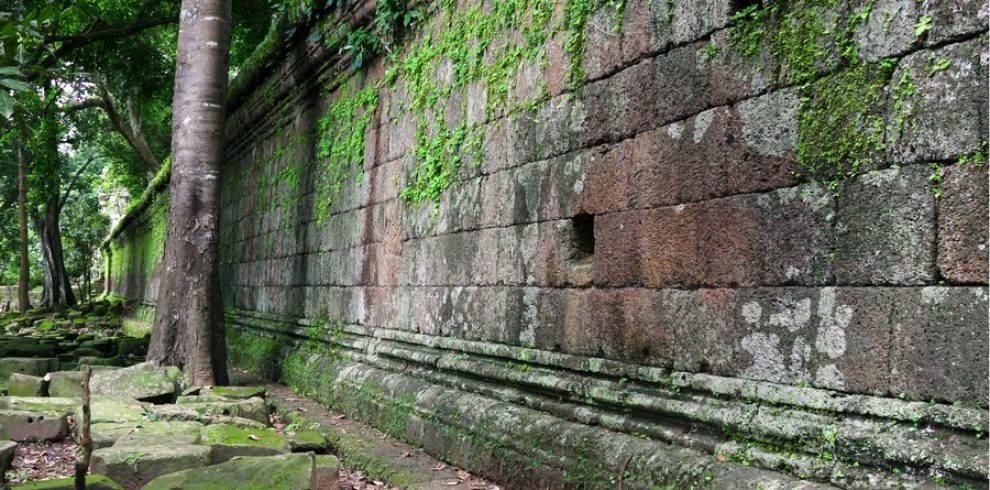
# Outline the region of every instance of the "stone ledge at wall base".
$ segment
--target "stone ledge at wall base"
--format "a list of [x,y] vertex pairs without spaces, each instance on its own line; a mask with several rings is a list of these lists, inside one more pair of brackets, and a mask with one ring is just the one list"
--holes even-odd
[[[629,489],[657,484],[708,484],[704,478],[743,472],[757,478],[803,478],[842,488],[872,488],[876,485],[919,487],[943,481],[973,484],[987,479],[987,412],[978,408],[842,393],[828,390],[675,371],[567,354],[349,325],[314,340],[309,322],[236,314],[228,332],[230,359],[247,369],[260,369],[300,391],[473,472],[518,485],[580,483],[608,489],[629,457],[628,470],[638,476],[624,481]],[[534,480],[518,481],[519,475],[533,475]]]

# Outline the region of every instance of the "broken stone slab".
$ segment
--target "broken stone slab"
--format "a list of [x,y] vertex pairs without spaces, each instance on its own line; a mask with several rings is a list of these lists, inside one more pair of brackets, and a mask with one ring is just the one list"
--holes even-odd
[[100,366],[118,367],[123,365],[122,360],[116,357],[81,356],[80,355],[78,362],[78,366],[89,366],[93,367]]
[[245,400],[228,400],[214,401],[212,397],[207,398],[207,402],[199,402],[202,396],[184,397],[183,403],[174,405],[167,405],[157,406],[152,409],[152,413],[158,414],[167,419],[194,420],[199,418],[191,415],[191,412],[204,416],[229,416],[249,419],[267,425],[269,421],[269,406],[260,398],[253,398]]
[[210,447],[198,445],[168,445],[166,446],[115,446],[95,450],[92,454],[91,471],[95,474],[105,475],[117,482],[127,490],[134,490],[140,488],[159,476],[191,468],[199,468],[210,464]]
[[180,390],[181,371],[174,367],[161,367],[153,362],[144,362],[129,367],[108,371],[94,372],[91,382],[91,392],[95,395],[102,395],[131,398],[139,400],[160,403],[169,403],[174,401]]
[[196,422],[206,425],[226,424],[249,429],[263,430],[268,428],[268,425],[254,420],[238,417],[210,414],[203,414],[191,408],[194,405],[160,405],[149,408],[148,419],[154,421],[181,421]]
[[202,424],[191,422],[149,422],[135,426],[129,431],[120,436],[114,445],[119,446],[152,445],[179,445],[198,444],[201,439]]
[[232,399],[247,399],[255,397],[265,398],[266,390],[264,386],[214,386],[205,390],[205,394],[213,395],[217,395]]
[[[74,477],[67,478],[30,482],[12,486],[11,488],[21,490],[75,490]],[[86,478],[86,486],[87,490],[124,490],[121,486],[106,476],[89,474]]]
[[35,340],[26,338],[7,338],[0,341],[0,357],[7,358],[43,358],[50,357],[55,355],[55,346],[48,344],[43,344],[39,343]]
[[41,413],[58,413],[73,414],[78,408],[81,399],[64,397],[10,396],[4,396],[0,398],[0,409]]
[[303,431],[290,433],[286,435],[291,452],[310,452],[323,453],[329,450],[330,446],[330,441],[326,434],[314,431]]
[[218,402],[226,402],[232,400],[225,397],[217,395],[184,395],[178,397],[176,401],[177,406],[178,405]]
[[15,455],[17,443],[13,441],[0,441],[0,475],[4,475],[9,468]]
[[35,376],[18,373],[10,374],[8,382],[8,394],[12,396],[30,396],[39,397],[47,395],[47,382],[44,377]]
[[139,423],[147,421],[146,412],[143,404],[137,400],[124,398],[95,397],[91,402],[91,424],[104,423]]
[[17,373],[38,376],[43,376],[50,371],[58,370],[59,366],[59,362],[57,358],[33,358],[5,357],[0,360],[0,379],[8,379],[12,374]]
[[136,439],[143,437],[159,436],[173,434],[179,436],[194,436],[193,442],[189,442],[190,444],[198,442],[201,424],[193,422],[145,422],[110,423],[102,422],[91,425],[91,435],[95,449],[113,446],[123,438]]
[[48,394],[53,397],[81,397],[82,393],[81,382],[83,373],[80,371],[58,371],[49,374]]
[[267,456],[287,453],[291,451],[289,444],[284,436],[270,429],[260,430],[246,429],[224,424],[204,426],[201,430],[201,444],[212,447],[212,463],[215,464],[224,462],[239,456]]
[[[334,458],[321,458],[318,462],[312,453],[299,453],[275,456],[241,458],[208,467],[182,471],[163,476],[149,483],[144,490],[213,490],[227,488],[246,490],[278,489],[283,490],[338,490],[330,476],[336,466],[339,475],[339,465]],[[320,480],[315,479],[316,474],[321,476]],[[318,482],[322,482],[323,486],[317,486]]]
[[66,413],[43,413],[9,410],[0,410],[0,439],[7,439],[15,441],[42,441],[63,439],[67,434],[68,428]]

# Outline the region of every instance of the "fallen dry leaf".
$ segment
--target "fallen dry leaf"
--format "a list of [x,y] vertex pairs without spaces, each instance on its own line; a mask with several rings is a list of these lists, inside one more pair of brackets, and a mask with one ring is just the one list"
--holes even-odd
[[447,466],[447,465],[441,462],[437,463],[433,468],[432,466],[432,470],[436,471],[440,471],[448,467]]
[[344,414],[340,414],[336,415],[333,415],[332,418],[334,420],[340,420],[346,418],[346,415]]
[[259,441],[260,439],[259,437],[253,434],[251,434],[247,437],[250,439],[254,441]]
[[402,451],[401,456],[403,458],[407,458],[412,456],[412,453],[409,451]]
[[443,485],[448,486],[455,486],[460,484],[462,482],[459,480],[453,480],[445,482],[444,481]]

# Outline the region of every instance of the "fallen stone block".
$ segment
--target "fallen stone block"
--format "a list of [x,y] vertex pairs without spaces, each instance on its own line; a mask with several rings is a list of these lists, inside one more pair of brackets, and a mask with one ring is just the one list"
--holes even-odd
[[161,367],[153,362],[144,362],[130,367],[108,371],[94,372],[91,382],[91,392],[95,395],[102,395],[132,398],[142,401],[162,403],[169,403],[174,401],[180,390],[181,371],[174,367]]
[[[91,436],[94,442],[94,448],[98,449],[115,445],[122,439],[134,440],[145,437],[169,435],[183,436],[193,436],[192,441],[186,444],[194,444],[198,442],[201,424],[193,422],[155,422],[144,421],[140,422],[111,423],[103,422],[91,425]],[[122,445],[129,445],[129,442]]]
[[124,398],[95,397],[91,402],[91,423],[139,423],[147,421],[146,412],[143,404],[137,400]]
[[115,445],[120,446],[161,445],[188,445],[200,443],[202,424],[191,422],[183,422],[150,422],[138,425],[128,432],[119,437]]
[[7,439],[15,441],[42,441],[63,439],[67,434],[68,428],[66,413],[43,413],[8,410],[0,410],[0,439]]
[[337,457],[330,455],[316,455],[311,486],[311,490],[338,490],[340,487],[340,463]]
[[207,389],[205,394],[222,396],[231,399],[247,399],[255,397],[264,398],[266,393],[265,387],[261,386],[215,386]]
[[[262,399],[258,398],[243,400],[218,400],[211,396],[196,396],[194,397],[183,397],[182,402],[176,405],[165,405],[153,408],[153,412],[169,419],[190,420],[198,419],[190,414],[193,412],[203,416],[228,416],[249,419],[265,425],[269,423],[269,408]],[[198,400],[209,400],[204,402]]]
[[286,435],[290,448],[291,452],[306,452],[325,453],[330,447],[330,441],[325,433],[313,431],[304,431],[291,433]]
[[8,394],[12,396],[27,396],[38,397],[47,395],[47,383],[44,377],[15,373],[10,375],[8,382]]
[[[203,468],[185,470],[160,477],[147,485],[144,490],[171,490],[175,489],[194,490],[212,490],[225,488],[252,489],[309,490],[313,487],[314,466],[314,455],[307,453],[262,457],[246,457]],[[335,490],[335,487],[325,487],[329,490]]]
[[82,371],[61,371],[49,373],[48,394],[53,397],[82,397],[82,392],[81,384],[82,376]]
[[144,358],[148,348],[148,343],[146,339],[125,337],[118,340],[117,347],[117,357],[122,359],[137,358]]
[[281,454],[290,452],[289,444],[285,437],[271,429],[261,430],[246,429],[224,424],[204,426],[201,430],[201,444],[210,446],[212,450],[212,463],[215,464],[227,461],[234,457],[243,456],[265,456]]
[[[75,490],[74,479],[73,477],[66,478],[25,483],[12,486],[13,489],[24,490]],[[89,490],[124,490],[121,486],[106,476],[90,474],[86,478],[86,488]]]
[[17,443],[12,441],[0,441],[0,475],[5,474],[12,462],[15,455]]
[[5,396],[0,398],[0,409],[41,413],[56,413],[73,414],[78,408],[80,400],[76,398],[23,396]]
[[57,358],[29,358],[5,357],[0,360],[0,379],[8,379],[12,374],[17,373],[38,376],[43,376],[48,372],[57,370],[59,366],[59,362]]
[[100,366],[118,367],[123,365],[122,360],[116,357],[80,356],[78,363],[79,366],[89,366],[93,367]]
[[95,474],[105,475],[117,482],[127,490],[132,490],[140,488],[159,476],[191,468],[199,468],[209,464],[211,450],[208,446],[188,445],[171,445],[169,446],[146,446],[142,447],[124,446],[115,446],[95,450],[92,455],[91,471]]

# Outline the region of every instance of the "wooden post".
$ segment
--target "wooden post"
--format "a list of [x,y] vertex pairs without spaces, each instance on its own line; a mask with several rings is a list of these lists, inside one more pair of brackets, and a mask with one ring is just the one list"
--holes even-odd
[[86,478],[90,465],[92,450],[92,441],[90,431],[90,381],[92,370],[91,366],[86,366],[84,370],[81,382],[82,392],[82,401],[81,420],[77,420],[78,428],[78,437],[77,441],[81,450],[77,458],[75,466],[75,490],[85,490],[86,486]]

